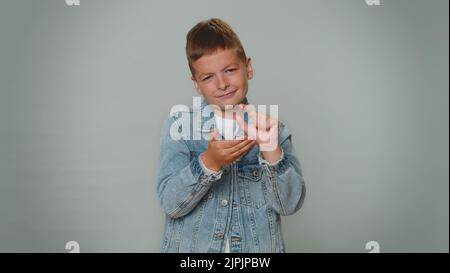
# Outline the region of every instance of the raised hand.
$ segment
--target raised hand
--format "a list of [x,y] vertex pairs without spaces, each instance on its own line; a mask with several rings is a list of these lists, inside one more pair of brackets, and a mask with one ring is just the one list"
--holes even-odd
[[245,122],[240,115],[236,115],[236,120],[238,124],[244,131],[249,139],[254,139],[259,146],[260,151],[268,152],[277,150],[278,144],[278,119],[273,118],[266,114],[256,112],[254,108],[248,105],[240,104],[239,107],[249,114],[251,122],[249,123]]

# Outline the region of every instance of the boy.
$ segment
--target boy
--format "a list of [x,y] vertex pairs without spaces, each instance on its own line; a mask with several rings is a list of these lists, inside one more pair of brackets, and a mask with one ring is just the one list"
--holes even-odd
[[[238,37],[227,23],[219,19],[211,19],[200,22],[191,29],[187,35],[186,52],[194,86],[202,96],[201,107],[172,113],[163,126],[161,140],[160,170],[157,191],[162,209],[166,215],[166,220],[161,248],[161,252],[285,252],[285,246],[282,236],[280,215],[290,215],[299,210],[303,202],[305,188],[299,162],[292,149],[291,136],[286,127],[275,118],[255,111],[247,102],[248,81],[253,77],[252,61],[247,57]],[[227,125],[227,108],[235,106],[248,113],[249,119],[234,114],[230,122],[238,122],[241,134]],[[207,120],[210,116],[204,114],[205,109],[214,105],[214,119]],[[193,135],[200,131],[207,139],[193,139]],[[208,126],[192,126],[197,121],[201,121],[201,125],[209,124],[215,129],[209,130]],[[174,137],[174,133],[181,132],[182,138]]]

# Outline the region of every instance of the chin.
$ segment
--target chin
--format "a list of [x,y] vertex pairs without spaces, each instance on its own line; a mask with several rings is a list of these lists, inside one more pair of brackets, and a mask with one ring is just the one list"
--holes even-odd
[[224,111],[225,110],[225,106],[227,105],[231,105],[234,106],[239,104],[242,100],[229,100],[231,101],[222,102],[221,107]]

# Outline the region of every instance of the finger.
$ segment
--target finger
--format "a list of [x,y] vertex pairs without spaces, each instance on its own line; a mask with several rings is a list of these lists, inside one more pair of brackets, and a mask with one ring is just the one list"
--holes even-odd
[[263,113],[257,113],[254,107],[255,106],[240,104],[241,109],[242,109],[249,114],[249,123],[257,130],[261,130],[268,131],[270,128],[270,118],[267,114]]
[[253,124],[249,124],[243,120],[243,119],[240,115],[236,115],[236,120],[240,128],[241,127],[243,129],[244,133],[247,137],[247,138],[252,140],[256,140],[256,128]]
[[211,137],[210,140],[211,141],[216,141],[218,140],[217,133],[215,129],[216,128],[212,128],[210,132]]
[[254,141],[255,140],[251,140],[247,139],[242,142],[234,146],[227,149],[227,152],[232,153],[233,153],[240,150],[241,149],[250,143]]
[[238,158],[240,157],[248,151],[255,143],[256,142],[252,140],[251,142],[250,142],[239,150],[231,154],[232,157],[234,158]]
[[258,112],[257,117],[255,124],[255,127],[260,130],[268,131],[270,128],[270,118],[267,114],[259,113]]
[[249,105],[244,104],[240,104],[239,107],[249,114],[250,117],[252,118],[256,118],[257,114],[257,113],[254,107]]
[[247,139],[246,137],[245,139],[233,140],[223,140],[217,141],[218,144],[220,148],[225,149],[227,149],[235,146],[242,142],[246,141]]

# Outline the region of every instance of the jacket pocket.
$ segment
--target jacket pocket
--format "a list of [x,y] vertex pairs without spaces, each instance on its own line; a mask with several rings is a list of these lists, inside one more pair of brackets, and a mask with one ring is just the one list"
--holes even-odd
[[238,176],[240,180],[239,187],[240,185],[240,198],[241,204],[256,208],[262,208],[266,203],[266,189],[263,176],[262,175],[262,167],[257,163],[253,164],[244,164],[238,167]]

